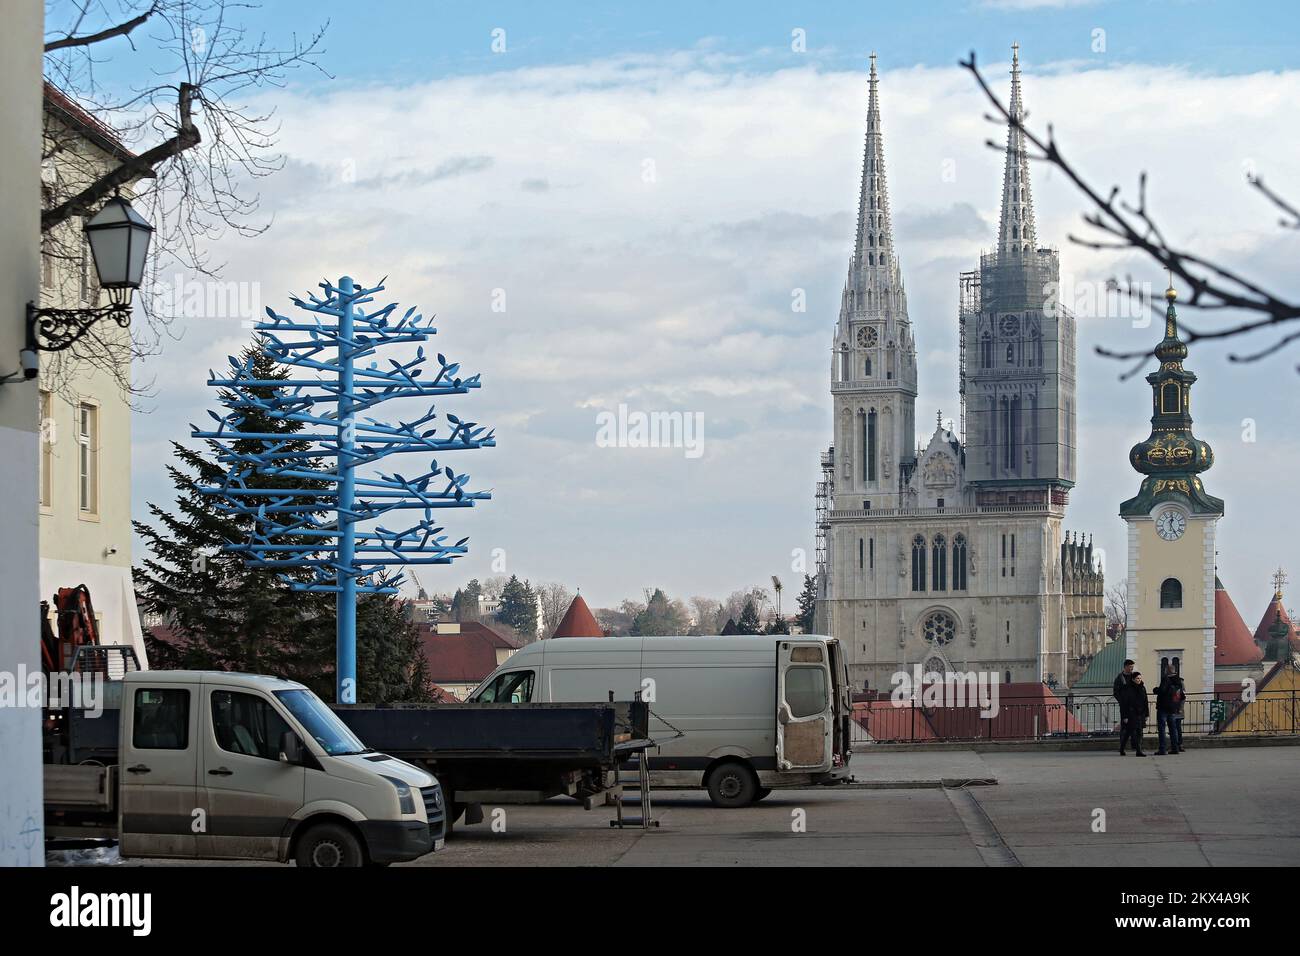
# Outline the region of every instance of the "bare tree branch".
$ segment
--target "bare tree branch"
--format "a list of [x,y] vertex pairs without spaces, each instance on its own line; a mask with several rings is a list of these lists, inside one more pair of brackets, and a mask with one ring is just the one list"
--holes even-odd
[[[158,4],[154,3],[143,13],[122,23],[104,29],[92,34],[78,36],[71,33],[57,40],[47,41],[44,46],[44,52],[48,53],[74,47],[86,47],[119,36],[125,37],[149,19],[157,10]],[[87,8],[83,7],[83,16]]]
[[[1086,224],[1112,238],[1108,240],[1087,239],[1070,235],[1070,241],[1093,250],[1135,250],[1143,252],[1185,283],[1190,292],[1184,306],[1205,311],[1234,309],[1262,316],[1219,329],[1195,329],[1184,326],[1182,330],[1186,343],[1228,338],[1276,327],[1300,319],[1300,303],[1286,300],[1230,268],[1170,244],[1147,207],[1146,192],[1147,176],[1144,171],[1139,178],[1137,204],[1121,200],[1118,185],[1103,197],[1064,156],[1056,142],[1052,125],[1048,124],[1045,138],[1034,134],[1021,119],[1013,116],[992,90],[977,67],[974,51],[958,64],[970,72],[998,115],[986,115],[991,122],[1007,123],[1022,131],[1027,142],[1039,152],[1029,157],[1056,167],[1096,208],[1083,216]],[[1094,351],[1105,357],[1139,362],[1121,377],[1126,378],[1138,372],[1153,354],[1153,349],[1119,351],[1097,346]],[[1300,214],[1263,185],[1257,176],[1250,183],[1295,221],[1281,223],[1290,228],[1300,228]],[[1265,349],[1246,355],[1229,355],[1230,361],[1254,361],[1278,351],[1297,337],[1289,333]]]

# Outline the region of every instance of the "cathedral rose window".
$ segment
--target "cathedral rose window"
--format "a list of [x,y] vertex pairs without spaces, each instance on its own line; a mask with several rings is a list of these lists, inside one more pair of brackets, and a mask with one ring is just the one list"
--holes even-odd
[[944,612],[936,611],[926,617],[923,624],[924,636],[927,641],[942,646],[951,642],[955,635],[955,622],[951,616]]

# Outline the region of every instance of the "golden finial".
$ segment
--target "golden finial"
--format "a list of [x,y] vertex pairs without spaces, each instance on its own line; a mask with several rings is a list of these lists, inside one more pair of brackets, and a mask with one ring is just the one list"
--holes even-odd
[[1166,299],[1171,303],[1175,301],[1177,297],[1176,291],[1174,288],[1172,278],[1172,269],[1168,269],[1168,286],[1165,295]]

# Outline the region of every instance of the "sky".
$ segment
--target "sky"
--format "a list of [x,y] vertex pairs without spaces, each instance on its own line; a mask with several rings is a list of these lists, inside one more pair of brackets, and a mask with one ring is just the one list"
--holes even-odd
[[[1244,181],[1249,170],[1300,199],[1300,53],[1294,43],[1300,17],[1289,4],[1089,2],[563,4],[271,3],[248,19],[274,39],[328,21],[324,75],[300,72],[252,102],[275,110],[285,168],[257,185],[271,228],[255,239],[226,234],[210,250],[249,299],[288,312],[288,295],[347,273],[366,283],[388,275],[386,297],[437,315],[435,347],[483,376],[483,389],[446,408],[497,428],[498,446],[456,460],[495,500],[447,518],[452,538],[470,536],[470,557],[420,576],[431,591],[502,572],[579,588],[592,606],[609,606],[656,586],[677,597],[716,596],[781,577],[789,606],[800,579],[800,554],[811,567],[818,455],[830,443],[830,348],[854,227],[867,94],[867,54],[876,50],[895,240],[919,348],[918,429],[957,414],[957,279],[995,239],[1003,164],[984,141],[1004,139],[958,59],[972,50],[1004,96],[1011,42],[1019,41],[1030,127],[1053,125],[1062,147],[1096,185],[1133,191],[1140,171],[1150,173],[1149,201],[1170,236],[1292,297],[1298,238]],[[1227,502],[1219,538],[1220,575],[1253,627],[1299,524],[1284,492],[1299,461],[1296,349],[1250,365],[1229,363],[1227,344],[1193,349],[1195,432],[1217,452],[1205,488]],[[1160,337],[1156,324],[1083,302],[1079,314],[1079,473],[1065,527],[1092,535],[1114,583],[1123,575],[1125,538],[1117,506],[1139,488],[1124,452],[1149,434],[1149,387],[1092,348],[1147,348]],[[205,377],[248,341],[247,317],[187,307],[160,355],[139,364],[137,379],[149,388],[133,424],[134,510],[173,499],[162,465],[214,402]],[[1038,165],[1033,175],[1039,241],[1060,247],[1063,278],[1083,295],[1118,273],[1163,290],[1164,277],[1144,258],[1072,245],[1086,202],[1058,173]],[[630,410],[677,412],[703,423],[699,449],[606,447],[598,439],[599,414]],[[99,68],[102,81],[127,84],[142,64],[123,48]]]

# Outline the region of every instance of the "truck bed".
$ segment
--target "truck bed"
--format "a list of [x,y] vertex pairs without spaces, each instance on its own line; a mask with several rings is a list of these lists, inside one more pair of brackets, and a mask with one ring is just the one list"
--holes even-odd
[[366,745],[397,757],[559,762],[575,769],[610,769],[620,760],[623,753],[644,747],[648,736],[648,705],[640,702],[605,703],[491,703],[363,705],[332,705],[332,709]]

